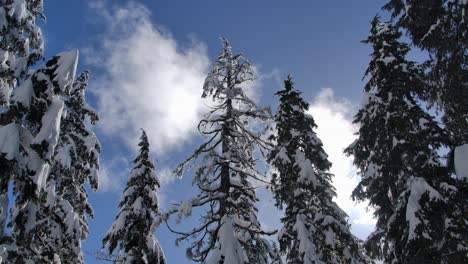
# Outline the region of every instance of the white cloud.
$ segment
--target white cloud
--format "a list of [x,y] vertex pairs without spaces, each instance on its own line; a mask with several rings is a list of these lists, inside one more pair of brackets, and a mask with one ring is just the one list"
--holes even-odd
[[105,192],[114,191],[119,189],[120,185],[117,181],[113,180],[111,175],[110,170],[107,166],[103,166],[103,164],[102,163],[99,172],[98,185],[99,183],[99,192]]
[[[273,80],[280,83],[280,74],[277,69],[273,69],[269,72],[263,72],[261,66],[256,65],[250,62],[251,66],[254,77],[253,81],[246,82],[241,85],[246,95],[255,102],[258,103],[262,95],[263,90],[264,82],[269,80]],[[232,52],[237,53],[237,51],[235,50]]]
[[173,176],[172,169],[166,167],[160,169],[156,168],[158,177],[160,182],[159,200],[159,204],[162,208],[166,208],[169,204],[168,203],[167,197],[168,195],[169,185],[179,178],[174,175]]
[[126,157],[121,156],[117,156],[109,161],[101,162],[99,172],[98,182],[99,188],[99,192],[114,192],[121,191],[123,186],[125,183],[127,178],[130,171],[130,161],[125,158]]
[[181,48],[170,33],[151,23],[150,13],[143,5],[132,2],[123,7],[114,8],[109,10],[102,1],[96,1],[91,6],[99,16],[105,25],[105,31],[100,39],[101,45],[94,50],[88,48],[85,55],[88,63],[94,64],[99,70],[98,79],[93,81],[91,90],[97,97],[97,106],[101,119],[98,127],[107,135],[118,137],[133,149],[136,149],[136,141],[140,133],[139,129],[143,128],[147,131],[153,150],[159,153],[171,147],[178,146],[186,142],[196,131],[196,125],[202,112],[203,104],[200,99],[202,86],[209,62],[204,45],[196,41],[192,41],[187,47]]
[[351,198],[352,191],[360,180],[356,174],[356,170],[352,163],[352,157],[346,157],[343,151],[346,147],[354,141],[356,137],[354,133],[358,129],[352,123],[352,114],[356,111],[351,103],[345,99],[336,99],[333,90],[329,88],[325,88],[315,97],[310,106],[309,112],[314,118],[318,126],[316,130],[318,136],[322,141],[329,158],[333,165],[330,171],[336,176],[332,179],[338,195],[336,201],[341,208],[346,211],[349,216],[354,233],[363,239],[371,230],[371,227],[376,223],[372,216],[372,212],[368,211],[365,203],[355,203]]

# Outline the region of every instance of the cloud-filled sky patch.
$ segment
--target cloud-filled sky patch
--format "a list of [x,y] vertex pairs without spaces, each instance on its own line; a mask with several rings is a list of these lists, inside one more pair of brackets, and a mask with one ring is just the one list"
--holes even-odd
[[358,128],[352,122],[352,115],[356,110],[352,103],[343,98],[336,98],[333,88],[325,88],[312,100],[310,107],[309,112],[314,118],[318,126],[316,130],[318,136],[322,141],[325,150],[329,156],[329,159],[332,163],[331,171],[334,175],[333,179],[333,184],[336,189],[337,195],[336,201],[341,208],[350,216],[350,222],[355,230],[354,230],[359,237],[364,238],[375,223],[371,212],[365,203],[356,203],[351,198],[351,194],[359,181],[355,168],[352,163],[352,157],[347,157],[342,151],[357,138],[354,134]]
[[98,48],[100,52],[88,54],[89,62],[100,65],[106,66],[101,68],[102,72],[92,84],[94,92],[98,99],[97,104],[101,119],[98,127],[107,135],[115,136],[122,140],[132,148],[136,147],[136,141],[142,128],[147,131],[153,150],[160,153],[170,147],[180,145],[193,135],[203,107],[200,97],[201,89],[209,63],[204,44],[195,41],[181,48],[171,34],[151,23],[149,11],[141,5],[134,3],[121,7],[115,8],[110,12],[103,10],[98,11],[104,14],[105,30],[101,38],[101,44]]

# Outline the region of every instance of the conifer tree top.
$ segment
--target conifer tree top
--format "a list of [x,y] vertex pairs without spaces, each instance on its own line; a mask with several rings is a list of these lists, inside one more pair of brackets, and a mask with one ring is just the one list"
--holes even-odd
[[[148,160],[149,162],[149,151],[150,153],[148,138],[145,131],[142,129],[141,128],[142,133],[140,137],[140,141],[138,144],[138,145],[140,148],[140,153],[137,157],[133,162],[135,164],[140,160]],[[152,168],[154,168],[153,164],[150,162],[146,165]]]
[[146,133],[143,129],[139,144],[139,154],[133,161],[133,168],[130,173],[128,180],[119,204],[120,210],[114,222],[109,230],[103,240],[103,247],[107,246],[110,254],[119,246],[116,261],[120,261],[123,263],[156,263],[161,264],[165,263],[165,258],[162,250],[154,235],[156,219],[160,213],[158,203],[158,197],[159,181],[154,170],[153,162],[150,159],[150,151],[148,139]]
[[245,58],[241,53],[235,54],[232,53],[232,49],[226,38],[222,38],[223,46],[222,50],[213,64],[212,69],[208,74],[204,82],[202,97],[205,98],[211,96],[214,100],[219,99],[223,100],[241,98],[252,104],[255,104],[248,99],[240,85],[253,80],[254,79],[254,75],[251,64]]

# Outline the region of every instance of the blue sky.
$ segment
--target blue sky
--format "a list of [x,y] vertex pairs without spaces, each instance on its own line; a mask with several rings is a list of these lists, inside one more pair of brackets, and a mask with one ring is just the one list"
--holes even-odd
[[[360,102],[363,84],[362,78],[369,59],[370,48],[360,42],[366,38],[370,27],[369,22],[385,1],[366,0],[354,1],[217,1],[213,0],[195,1],[45,1],[46,23],[41,23],[45,38],[46,59],[63,50],[74,48],[80,49],[79,72],[87,68],[92,72],[87,99],[99,112],[101,119],[96,131],[102,144],[101,190],[96,193],[90,192],[90,200],[97,216],[91,222],[91,234],[83,246],[87,263],[103,263],[93,256],[100,248],[100,242],[115,217],[118,201],[135,152],[139,128],[146,129],[151,141],[155,162],[163,184],[161,190],[161,207],[167,207],[172,202],[187,198],[194,192],[189,175],[181,180],[170,177],[170,171],[200,142],[195,130],[197,121],[203,115],[204,103],[199,99],[204,75],[221,48],[220,36],[227,36],[235,51],[241,51],[257,68],[258,78],[249,92],[262,105],[270,105],[276,110],[277,102],[273,94],[281,87],[283,78],[289,73],[293,74],[297,88],[303,91],[304,98],[311,103],[311,111],[319,126],[319,134],[334,165],[332,172],[336,175],[334,183],[339,195],[337,202],[349,213],[355,235],[363,237],[372,229],[372,220],[364,205],[355,205],[348,196],[357,180],[350,160],[341,154],[342,149],[352,142],[355,129],[350,121]],[[164,225],[156,232],[170,263],[191,263],[186,259],[184,244],[177,248],[174,244],[175,237]],[[263,200],[259,205],[261,223],[269,229],[278,225],[278,213],[271,205],[271,196],[259,187],[259,197]],[[198,220],[195,216],[172,226],[185,231]]]

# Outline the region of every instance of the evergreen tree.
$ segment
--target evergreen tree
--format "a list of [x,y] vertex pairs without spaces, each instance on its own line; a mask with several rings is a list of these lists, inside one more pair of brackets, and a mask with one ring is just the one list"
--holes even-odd
[[46,197],[40,195],[46,188],[46,183],[55,148],[57,144],[60,131],[60,122],[64,106],[63,97],[71,88],[75,74],[78,56],[78,52],[74,50],[69,52],[63,52],[54,57],[38,69],[19,86],[15,89],[11,98],[11,104],[8,110],[1,115],[10,117],[10,123],[0,127],[1,134],[5,141],[0,152],[11,161],[13,165],[12,176],[15,199],[12,209],[10,225],[12,232],[10,237],[4,237],[1,242],[4,252],[9,260],[29,263],[34,261],[32,256],[38,253],[38,249],[33,247],[31,242],[34,235],[33,231],[38,224],[37,219],[41,213],[40,204],[45,202]]
[[[59,194],[63,196],[72,206],[79,217],[81,239],[86,239],[89,233],[89,229],[87,220],[87,216],[93,217],[93,211],[88,201],[88,195],[84,186],[88,181],[93,190],[97,190],[98,186],[98,174],[99,164],[100,144],[95,134],[86,124],[88,117],[94,126],[98,120],[98,116],[94,109],[87,104],[85,97],[85,90],[87,86],[89,76],[89,72],[85,71],[75,80],[74,85],[65,103],[66,114],[62,117],[61,135],[55,156],[55,164],[56,174],[61,176],[59,190]],[[78,237],[73,241],[79,241]]]
[[428,67],[427,82],[427,91],[429,102],[434,103],[442,110],[442,120],[450,140],[448,146],[450,150],[448,162],[448,168],[452,173],[456,173],[458,181],[454,182],[455,188],[448,195],[449,203],[452,210],[445,234],[451,238],[459,237],[455,240],[447,238],[443,239],[454,243],[449,247],[461,249],[451,254],[454,258],[451,263],[466,262],[467,255],[463,256],[463,242],[468,236],[468,206],[466,199],[468,192],[468,183],[467,172],[463,170],[454,170],[454,160],[467,159],[463,157],[455,157],[456,149],[468,143],[468,91],[468,2],[464,0],[449,0],[445,1],[437,0],[392,0],[383,7],[390,11],[398,26],[403,28],[408,32],[413,44],[428,52],[430,56],[427,62]]
[[[89,108],[74,115],[82,119],[80,123],[67,126],[83,129],[75,132],[74,142],[66,142],[75,148],[66,150],[76,152],[72,162],[75,168],[67,176],[77,179],[63,184],[64,170],[58,170],[57,153],[63,158],[64,149],[59,154],[55,146],[62,145],[64,136],[59,132],[63,127],[62,120],[74,114],[65,114],[69,109],[69,101],[75,100],[72,85],[75,74],[78,55],[77,51],[64,52],[57,55],[33,72],[29,73],[27,69],[43,57],[43,44],[41,30],[36,24],[36,17],[46,18],[42,15],[43,0],[0,0],[0,102],[1,106],[0,121],[0,169],[2,175],[0,183],[0,199],[1,251],[1,256],[11,262],[26,263],[37,263],[82,262],[81,249],[75,250],[76,254],[68,259],[62,257],[72,251],[69,247],[87,235],[87,225],[83,210],[71,203],[73,199],[83,200],[88,213],[90,208],[86,201],[87,196],[83,185],[86,180],[79,180],[80,177],[92,177],[93,188],[97,188],[97,175],[99,146],[94,134],[84,129],[84,119]],[[7,191],[11,180],[13,184],[13,192],[15,199],[12,207],[10,224],[11,234],[4,236],[4,224],[8,214],[7,209],[9,204]],[[79,192],[64,191],[64,187],[73,188],[78,186]],[[81,185],[67,185],[81,181]],[[85,223],[85,233],[81,230]]]
[[154,166],[149,156],[150,152],[148,139],[146,134],[143,130],[139,145],[140,149],[139,155],[133,162],[134,167],[131,172],[126,186],[119,204],[120,210],[113,224],[103,239],[103,247],[108,247],[109,255],[119,246],[116,263],[144,263],[165,264],[166,262],[163,252],[154,234],[154,230],[156,219],[160,213],[158,203],[158,198],[159,181],[156,175]]
[[90,72],[84,71],[75,81],[65,101],[65,108],[62,116],[60,134],[51,165],[51,171],[47,181],[47,187],[42,194],[45,199],[45,203],[39,203],[38,221],[39,223],[33,231],[34,235],[31,243],[41,250],[36,256],[36,262],[52,263],[54,258],[60,259],[61,263],[83,263],[83,257],[81,247],[81,240],[86,239],[88,232],[88,226],[86,215],[93,216],[93,212],[87,200],[87,194],[84,184],[89,180],[93,189],[97,189],[97,170],[99,166],[99,157],[100,145],[95,135],[86,125],[86,117],[90,118],[93,125],[98,119],[96,112],[85,102],[85,91]]
[[43,4],[42,0],[0,0],[0,107],[7,107],[9,103],[10,94],[27,72],[29,66],[31,66],[43,57],[43,43],[41,30],[36,24],[36,20],[38,16],[44,18],[42,12],[43,8]]
[[419,106],[416,95],[424,89],[423,74],[421,68],[405,58],[409,50],[407,45],[399,42],[401,33],[389,23],[383,23],[376,17],[372,22],[371,34],[365,42],[371,44],[373,48],[372,58],[366,73],[369,80],[365,87],[366,100],[353,121],[360,124],[357,140],[344,151],[352,156],[362,178],[352,195],[357,200],[369,200],[370,205],[375,208],[375,216],[377,220],[376,229],[369,237],[366,243],[367,248],[373,256],[383,257],[386,263],[457,263],[450,261],[454,254],[458,257],[467,250],[467,243],[454,232],[446,232],[454,222],[449,202],[454,189],[453,180],[442,163],[438,151],[447,140],[447,136],[430,115]]
[[223,48],[206,79],[204,84],[202,97],[212,99],[214,103],[210,112],[205,119],[201,120],[198,127],[201,134],[208,139],[199,146],[191,156],[177,167],[175,174],[182,175],[184,168],[191,164],[195,166],[193,173],[193,182],[201,192],[192,199],[184,202],[175,210],[179,212],[179,220],[182,215],[190,215],[192,207],[207,206],[207,210],[201,218],[201,223],[195,228],[188,232],[183,232],[177,242],[191,239],[191,243],[186,254],[193,260],[204,263],[219,264],[267,263],[272,249],[270,245],[262,236],[270,233],[263,231],[257,219],[256,196],[252,180],[257,180],[261,176],[256,169],[256,160],[253,155],[256,149],[265,149],[267,143],[261,139],[261,134],[249,129],[249,120],[265,121],[271,117],[269,109],[261,109],[245,94],[243,87],[254,78],[251,66],[247,60],[240,54],[233,54],[227,39],[223,39]]
[[[443,111],[443,123],[451,138],[450,147],[453,155],[454,148],[468,143],[468,99],[468,53],[468,3],[464,0],[392,0],[383,7],[391,12],[393,17],[397,19],[397,25],[407,30],[413,43],[420,48],[429,52],[430,56],[428,63],[429,67],[428,82],[430,101],[437,103]],[[453,159],[449,165],[453,169]]]
[[285,205],[285,214],[281,221],[283,225],[279,235],[280,248],[282,253],[286,255],[287,263],[303,264],[308,263],[366,263],[366,259],[359,251],[359,246],[357,240],[350,232],[350,227],[346,220],[347,216],[332,199],[336,196],[335,190],[331,182],[332,175],[329,171],[331,165],[323,148],[322,143],[314,131],[317,126],[312,117],[306,113],[309,106],[301,97],[301,93],[294,88],[291,76],[285,81],[285,89],[276,93],[280,98],[280,104],[278,112],[275,116],[277,135],[273,137],[276,142],[275,146],[268,155],[268,159],[277,172],[272,175],[272,188],[277,202],[277,206],[281,208]]
[[[42,1],[34,0],[19,0],[15,1],[7,0],[0,0],[0,127],[4,127],[0,138],[1,142],[7,142],[7,133],[12,127],[7,125],[13,122],[14,114],[9,114],[3,113],[8,109],[10,101],[10,96],[16,86],[17,87],[21,79],[26,75],[28,67],[32,65],[43,56],[43,42],[40,28],[36,24],[36,18],[39,16],[43,17],[42,13]],[[7,193],[9,184],[14,168],[14,164],[12,155],[6,155],[7,150],[5,148],[0,157],[0,238],[3,236],[6,220],[8,213],[7,209],[9,203]]]

